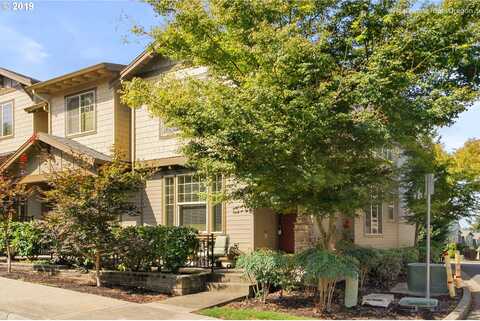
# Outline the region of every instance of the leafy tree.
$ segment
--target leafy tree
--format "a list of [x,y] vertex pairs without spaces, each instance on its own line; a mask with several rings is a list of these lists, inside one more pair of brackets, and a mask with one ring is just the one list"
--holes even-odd
[[139,172],[130,170],[128,165],[116,157],[113,161],[100,167],[95,175],[91,175],[87,171],[73,168],[58,172],[53,175],[49,184],[51,189],[45,192],[45,199],[54,205],[54,210],[57,215],[57,222],[67,227],[69,233],[61,232],[64,237],[68,236],[69,244],[74,247],[76,252],[91,260],[95,265],[97,287],[100,286],[100,272],[103,257],[109,253],[113,239],[112,228],[122,214],[135,213],[135,206],[132,201],[132,194],[143,186],[144,176]]
[[392,166],[374,151],[393,142],[400,144],[413,141],[422,134],[429,134],[435,127],[449,124],[478,97],[479,20],[480,2],[472,0],[448,1],[411,11],[414,1],[396,0],[381,1],[359,0],[252,1],[236,0],[146,0],[157,14],[163,17],[162,24],[147,31],[138,26],[135,31],[152,36],[151,50],[182,63],[182,67],[207,66],[209,76],[206,80],[190,77],[179,79],[174,72],[155,83],[136,79],[125,83],[123,101],[134,108],[145,104],[151,113],[164,119],[169,126],[178,127],[187,142],[183,150],[191,165],[206,175],[221,173],[235,177],[238,183],[231,187],[230,197],[242,199],[250,207],[270,207],[279,211],[295,208],[302,214],[314,215],[321,234],[320,245],[331,250],[335,234],[335,221],[338,213],[352,216],[392,179]]
[[443,244],[446,240],[451,223],[475,215],[480,208],[480,203],[477,196],[480,186],[476,181],[468,180],[465,174],[455,169],[455,162],[452,156],[446,153],[440,145],[433,143],[431,139],[426,138],[421,144],[413,144],[405,152],[407,159],[403,167],[403,185],[405,189],[405,198],[409,214],[406,218],[416,226],[416,236],[415,243],[425,238],[425,230],[427,206],[424,196],[425,190],[425,174],[433,173],[435,177],[435,189],[431,202],[431,213],[432,241]]
[[480,181],[480,139],[470,139],[465,142],[463,146],[455,151],[453,156],[454,158],[454,170],[458,173],[465,175],[469,179],[476,180]]
[[19,184],[17,179],[9,177],[0,174],[0,217],[1,239],[3,239],[3,248],[5,249],[7,257],[7,270],[9,274],[11,272],[12,250],[12,244],[13,234],[12,228],[13,222],[17,216],[17,212],[19,204],[26,199],[27,199],[30,194],[31,190],[27,188],[25,184]]

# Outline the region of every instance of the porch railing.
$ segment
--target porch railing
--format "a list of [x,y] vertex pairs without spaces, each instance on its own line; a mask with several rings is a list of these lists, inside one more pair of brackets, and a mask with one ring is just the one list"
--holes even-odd
[[199,244],[198,248],[195,252],[194,256],[191,258],[187,264],[187,266],[191,267],[208,268],[213,270],[215,266],[214,248],[215,238],[214,234],[200,234],[198,236]]

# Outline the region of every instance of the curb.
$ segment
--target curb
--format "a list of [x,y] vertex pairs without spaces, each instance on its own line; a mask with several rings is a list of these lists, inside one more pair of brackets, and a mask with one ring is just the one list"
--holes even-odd
[[453,311],[444,318],[444,320],[465,320],[471,308],[472,304],[472,298],[470,289],[467,285],[463,285],[463,293],[462,297],[460,301]]

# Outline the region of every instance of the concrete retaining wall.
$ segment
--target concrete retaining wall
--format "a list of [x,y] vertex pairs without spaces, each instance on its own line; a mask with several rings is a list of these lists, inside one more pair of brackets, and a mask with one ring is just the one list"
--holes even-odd
[[201,292],[205,290],[208,276],[211,272],[201,272],[177,275],[157,272],[131,272],[109,271],[101,271],[101,279],[105,284],[137,287],[155,291],[162,293],[174,295],[183,295]]

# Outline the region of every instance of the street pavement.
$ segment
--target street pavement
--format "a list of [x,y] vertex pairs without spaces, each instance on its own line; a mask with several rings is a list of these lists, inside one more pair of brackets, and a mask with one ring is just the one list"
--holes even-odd
[[463,280],[467,283],[471,290],[472,294],[472,308],[467,318],[469,320],[480,320],[480,262],[472,261],[468,262],[462,262],[462,276]]
[[130,320],[134,319],[147,320],[178,320],[213,319],[191,313],[177,306],[162,305],[161,302],[146,304],[137,304],[91,294],[83,293],[47,286],[4,278],[0,278],[0,319],[51,319],[102,320],[115,319]]

